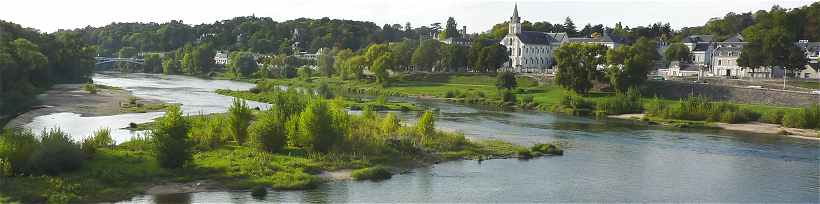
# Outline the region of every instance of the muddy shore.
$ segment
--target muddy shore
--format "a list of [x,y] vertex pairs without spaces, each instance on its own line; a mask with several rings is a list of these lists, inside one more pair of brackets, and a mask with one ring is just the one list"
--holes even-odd
[[[777,135],[820,141],[820,132],[816,130],[793,128],[784,127],[784,126],[776,124],[772,124],[757,122],[750,122],[748,123],[737,124],[719,123],[714,123],[714,126],[721,129],[733,131],[737,131],[753,133]],[[641,120],[646,114],[623,114],[621,115],[612,115],[607,117],[628,120]]]
[[[98,86],[96,94],[92,94],[82,89],[83,84],[57,84],[44,93],[37,96],[38,104],[29,111],[20,115],[9,121],[4,128],[21,128],[26,124],[30,123],[35,117],[56,113],[69,112],[79,114],[84,117],[105,116],[121,114],[136,111],[133,109],[124,108],[124,104],[129,103],[129,98],[133,97],[129,91],[111,87],[102,87]],[[136,103],[147,107],[149,106],[154,107],[161,106],[165,103],[158,101],[137,98]],[[142,109],[138,111],[162,111],[162,109]]]

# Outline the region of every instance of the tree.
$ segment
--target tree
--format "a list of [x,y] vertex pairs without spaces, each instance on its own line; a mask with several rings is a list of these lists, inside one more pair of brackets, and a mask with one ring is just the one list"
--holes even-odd
[[275,108],[263,112],[258,116],[257,120],[252,123],[251,124],[248,131],[253,145],[259,149],[270,152],[278,152],[284,149],[287,144],[287,133],[284,125],[285,121],[285,117]]
[[389,49],[387,44],[373,44],[368,47],[368,48],[364,55],[367,60],[368,64],[368,65],[372,65],[378,58],[390,52],[390,49]]
[[516,79],[514,74],[510,72],[499,72],[497,76],[496,83],[496,87],[500,89],[505,89],[510,90],[516,87],[517,85]]
[[592,82],[597,74],[597,66],[605,63],[605,59],[607,47],[602,45],[572,43],[563,46],[555,50],[555,58],[557,70],[555,81],[560,86],[574,91],[578,93],[587,93],[592,87]]
[[230,134],[238,144],[244,144],[246,140],[248,133],[248,128],[250,124],[252,117],[252,113],[245,100],[234,98],[233,102],[231,106],[228,111],[228,129]]
[[334,69],[334,57],[332,53],[331,53],[329,49],[320,49],[322,50],[318,57],[318,64],[319,70],[324,76],[329,78],[330,77],[336,72]]
[[393,60],[396,69],[400,69],[405,71],[409,70],[412,64],[412,56],[414,51],[418,45],[418,41],[416,40],[406,39],[401,42],[390,46],[391,53],[394,58]]
[[800,77],[794,75],[803,70],[809,61],[804,52],[799,46],[793,45],[788,50],[786,60],[784,63],[784,69],[788,71],[794,77]]
[[133,58],[137,56],[138,52],[138,51],[136,48],[132,47],[122,47],[118,52],[118,57],[121,58]]
[[191,160],[192,156],[191,151],[192,146],[187,135],[189,129],[189,125],[185,118],[182,116],[182,112],[178,105],[168,107],[165,115],[157,121],[156,126],[151,132],[154,142],[157,159],[162,167],[167,168],[177,168],[181,167],[186,163]]
[[426,40],[414,51],[412,56],[411,63],[415,66],[417,71],[433,71],[434,65],[438,62],[439,58],[438,52],[440,45],[439,41],[433,40]]
[[167,75],[170,74],[175,74],[180,73],[180,65],[178,61],[172,56],[166,56],[163,60],[162,65],[163,73]]
[[570,36],[576,36],[578,32],[576,27],[574,23],[570,17],[566,17],[563,26],[563,30]]
[[393,65],[392,58],[389,54],[378,58],[374,63],[372,67],[371,66],[371,70],[376,76],[377,82],[385,86],[388,82],[388,74],[387,70],[393,69]]
[[344,79],[346,79],[345,74],[345,64],[349,58],[353,57],[354,55],[353,51],[349,49],[344,49],[337,52],[334,58],[333,69],[334,67],[335,72],[339,74]]
[[330,151],[333,145],[342,139],[341,135],[337,135],[333,128],[333,119],[327,103],[321,99],[316,99],[310,101],[305,110],[299,115],[298,130],[298,137],[294,143],[311,151],[321,152],[326,153]]
[[660,58],[655,49],[656,42],[647,38],[640,38],[636,43],[630,46],[623,46],[607,52],[606,59],[608,66],[606,74],[610,81],[610,85],[620,92],[625,92],[630,88],[637,87],[643,84],[646,80],[647,76],[654,66],[655,61]]
[[230,57],[228,66],[231,70],[236,76],[237,78],[244,76],[246,77],[251,75],[258,70],[258,66],[256,60],[252,53],[248,52],[232,52]]
[[440,52],[441,60],[443,67],[445,67],[447,71],[452,72],[457,72],[461,68],[465,67],[467,63],[467,50],[460,46],[452,44],[453,45],[442,45]]
[[443,33],[442,39],[453,38],[457,38],[461,37],[461,35],[458,30],[457,24],[454,18],[453,17],[449,17],[446,23],[445,29]]
[[344,73],[343,78],[346,78],[344,79],[350,78],[359,79],[362,75],[364,69],[368,64],[366,58],[363,56],[358,55],[352,57],[347,60],[346,61],[344,65]]
[[148,54],[144,56],[144,59],[143,72],[148,73],[159,73],[163,72],[163,62],[159,54]]
[[689,48],[685,45],[681,43],[672,43],[664,52],[665,57],[669,61],[675,61],[686,62],[690,61],[690,53]]
[[509,56],[505,49],[502,45],[494,44],[489,46],[482,48],[479,59],[478,60],[482,70],[485,72],[495,72],[499,68],[506,62],[509,61]]
[[207,44],[202,44],[193,49],[191,54],[192,66],[193,70],[190,72],[193,74],[206,73],[210,72],[211,68],[215,66],[214,56],[216,54],[211,47]]
[[191,54],[192,53],[186,52],[183,55],[181,65],[181,71],[187,74],[193,75],[196,72],[193,64],[193,58]]
[[389,112],[382,120],[381,128],[385,136],[390,136],[393,134],[401,127],[400,120],[396,115],[395,113],[391,112]]

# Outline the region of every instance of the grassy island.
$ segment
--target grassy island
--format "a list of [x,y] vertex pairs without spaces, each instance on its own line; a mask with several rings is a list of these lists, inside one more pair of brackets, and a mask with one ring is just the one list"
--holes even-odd
[[121,144],[113,144],[108,131],[102,130],[82,141],[74,141],[65,133],[59,130],[50,130],[38,136],[26,130],[4,130],[0,139],[0,202],[43,202],[54,203],[99,202],[123,200],[142,193],[169,193],[160,188],[165,185],[192,183],[204,183],[219,189],[257,189],[265,187],[276,189],[311,189],[323,182],[322,172],[356,168],[357,178],[364,179],[388,178],[388,169],[409,168],[449,160],[468,159],[512,158],[529,149],[498,140],[471,141],[458,132],[444,132],[434,129],[435,113],[426,110],[415,126],[406,125],[393,113],[381,114],[366,108],[362,115],[349,115],[345,109],[350,103],[341,99],[328,100],[320,96],[276,89],[260,91],[273,106],[270,110],[252,110],[241,100],[236,100],[227,113],[197,116],[184,116],[176,105],[169,107],[165,116],[152,123],[149,133]]

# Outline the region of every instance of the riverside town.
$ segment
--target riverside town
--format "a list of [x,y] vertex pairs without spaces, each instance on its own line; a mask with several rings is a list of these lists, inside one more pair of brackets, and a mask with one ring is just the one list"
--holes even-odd
[[571,1],[446,0],[390,1],[367,0],[199,1],[43,1],[3,1],[0,16],[0,203],[593,203],[820,203],[820,3],[802,0],[605,0]]

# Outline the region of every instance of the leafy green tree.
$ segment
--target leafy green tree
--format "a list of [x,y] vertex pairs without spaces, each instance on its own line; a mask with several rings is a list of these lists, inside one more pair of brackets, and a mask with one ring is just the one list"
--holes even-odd
[[326,101],[319,99],[311,101],[299,117],[298,130],[298,139],[295,144],[297,144],[308,149],[308,150],[326,153],[330,151],[334,144],[342,140],[342,136],[337,134],[333,127],[333,117]]
[[344,64],[348,61],[347,60],[354,56],[354,54],[352,50],[348,49],[342,49],[337,52],[334,58],[333,69],[344,79],[346,79],[345,74],[346,65]]
[[516,79],[514,74],[510,72],[499,72],[497,75],[496,83],[496,87],[500,89],[505,89],[510,90],[516,87],[517,85]]
[[233,137],[236,142],[240,144],[245,144],[248,133],[248,129],[253,115],[251,109],[247,105],[246,101],[240,99],[234,98],[233,104],[229,107],[228,114],[228,127],[231,137]]
[[367,65],[367,61],[365,57],[357,55],[352,57],[347,60],[346,61],[344,65],[344,73],[343,78],[346,79],[350,78],[359,79],[362,75],[362,73],[364,69]]
[[252,53],[248,52],[232,52],[230,56],[228,66],[231,70],[238,77],[244,76],[245,77],[250,76],[257,71],[258,67],[256,60]]
[[139,51],[135,48],[133,47],[122,47],[118,52],[118,57],[121,58],[132,58],[136,57]]
[[384,85],[388,83],[388,74],[387,70],[393,69],[393,65],[392,58],[389,54],[380,57],[376,60],[370,70],[374,73],[375,77],[376,75],[377,83]]
[[442,45],[440,52],[441,60],[443,64],[447,71],[451,72],[455,72],[462,68],[466,66],[467,62],[467,50],[461,46],[455,45]]
[[334,69],[334,60],[335,60],[333,55],[330,51],[329,49],[322,49],[322,51],[318,57],[318,66],[320,71],[322,75],[329,78],[330,77],[336,72]]
[[196,72],[196,70],[193,63],[194,60],[191,54],[192,53],[186,52],[183,54],[181,66],[182,72],[183,72],[190,75],[194,75]]
[[606,56],[607,63],[609,66],[605,72],[610,81],[610,85],[620,92],[626,92],[629,88],[638,87],[645,82],[649,73],[654,67],[655,61],[660,58],[655,48],[656,41],[645,38],[640,38],[637,42],[630,46],[623,46],[609,51]]
[[144,56],[144,59],[143,72],[148,73],[159,73],[163,72],[163,62],[159,54],[148,54]]
[[434,66],[438,62],[440,58],[439,53],[440,43],[435,40],[426,40],[415,50],[412,56],[411,63],[416,66],[416,71],[433,71]]
[[182,116],[182,112],[179,106],[171,106],[167,108],[165,116],[159,119],[151,133],[155,146],[156,155],[160,165],[165,168],[178,168],[182,166],[192,159],[192,155],[191,151],[192,145],[187,135],[189,130],[189,125],[186,119]]
[[167,75],[180,73],[180,65],[178,61],[172,56],[167,56],[163,59],[162,66],[162,72]]
[[573,90],[578,93],[587,93],[592,87],[592,83],[597,73],[596,67],[605,63],[605,59],[607,47],[602,45],[572,43],[563,46],[555,50],[556,72],[555,80],[558,85],[567,89]]
[[482,48],[479,58],[480,70],[483,70],[483,72],[496,72],[498,68],[500,68],[505,62],[509,61],[509,57],[504,47],[500,45],[495,44]]
[[458,38],[462,36],[458,30],[457,24],[454,18],[453,17],[449,17],[446,23],[445,30],[441,33],[443,33],[442,39],[453,38]]
[[215,66],[214,56],[216,54],[211,47],[207,44],[203,44],[194,48],[191,54],[192,62],[192,66],[193,70],[191,71],[193,74],[206,73],[210,72],[211,68]]
[[298,69],[298,78],[304,81],[310,81],[313,76],[313,69],[309,67],[305,66],[302,67]]
[[787,54],[785,62],[783,67],[793,76],[806,68],[805,66],[808,64],[809,60],[806,56],[802,48],[795,45],[789,47]]
[[376,59],[390,52],[390,49],[389,49],[387,44],[373,44],[369,46],[364,55],[367,60],[369,66],[375,63]]
[[664,55],[668,61],[675,61],[686,62],[690,61],[690,52],[689,48],[685,45],[681,43],[673,43],[664,51]]
[[416,48],[419,44],[417,40],[408,39],[404,39],[404,40],[400,42],[390,46],[391,53],[394,58],[393,61],[396,69],[407,71],[411,68],[412,64],[412,56]]
[[270,109],[272,110],[265,111],[259,114],[257,120],[252,123],[249,128],[249,133],[252,145],[258,148],[258,149],[270,152],[280,152],[287,146],[287,131],[284,125],[285,121],[284,116],[275,108]]
[[578,32],[576,27],[574,23],[570,17],[566,17],[565,21],[563,25],[563,30],[570,36],[577,36]]

